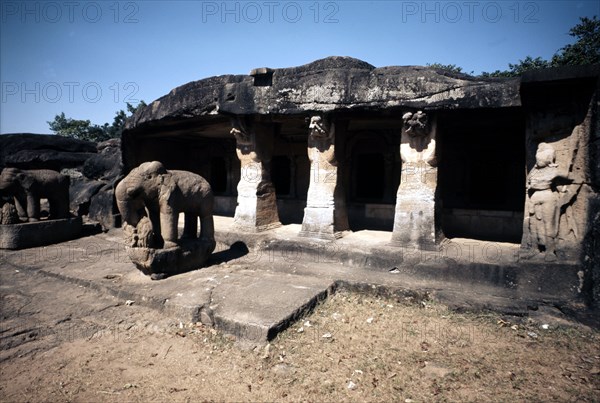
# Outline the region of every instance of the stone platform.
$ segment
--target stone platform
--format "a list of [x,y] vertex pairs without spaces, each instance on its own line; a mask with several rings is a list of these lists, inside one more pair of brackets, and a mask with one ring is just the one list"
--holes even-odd
[[32,222],[7,225],[0,225],[0,249],[22,249],[54,244],[77,238],[82,233],[82,221],[81,217],[73,217],[73,218],[50,220],[43,220],[36,222]]
[[233,227],[233,218],[215,217],[217,232],[217,247],[204,268],[173,276],[160,281],[153,281],[135,268],[123,244],[120,229],[55,245],[25,250],[0,252],[0,267],[4,270],[33,271],[93,289],[160,310],[173,319],[186,323],[200,321],[249,344],[261,344],[271,339],[337,289],[346,289],[390,297],[402,302],[439,301],[453,307],[471,310],[489,310],[525,316],[542,306],[563,307],[565,311],[581,308],[581,289],[583,281],[575,265],[518,264],[518,245],[488,243],[465,240],[449,241],[440,252],[424,252],[388,247],[390,232],[361,231],[332,242],[297,237],[302,225],[288,225],[260,234],[241,235],[228,230]]

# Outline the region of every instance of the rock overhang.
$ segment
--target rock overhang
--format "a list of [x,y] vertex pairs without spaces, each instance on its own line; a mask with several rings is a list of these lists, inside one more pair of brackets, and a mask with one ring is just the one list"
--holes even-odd
[[415,66],[392,66],[378,68],[358,59],[334,56],[318,60],[302,66],[285,68],[272,68],[264,67],[253,69],[249,75],[222,75],[191,82],[178,87],[140,110],[127,123],[125,132],[143,132],[147,129],[196,122],[206,122],[225,121],[230,115],[264,115],[279,116],[308,115],[312,113],[353,112],[399,112],[403,109],[421,109],[428,110],[520,107],[521,103],[519,94],[520,78],[484,78],[455,73],[431,67]]

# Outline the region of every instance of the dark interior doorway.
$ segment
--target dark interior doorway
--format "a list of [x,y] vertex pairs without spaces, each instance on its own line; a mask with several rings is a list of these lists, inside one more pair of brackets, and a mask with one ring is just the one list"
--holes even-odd
[[289,196],[291,192],[291,161],[289,157],[285,156],[274,156],[271,161],[271,179],[276,191],[277,196]]
[[215,194],[224,194],[227,190],[227,168],[225,159],[221,157],[215,157],[211,159],[211,177],[210,182],[212,189]]
[[366,201],[371,201],[380,202],[384,195],[385,187],[385,169],[384,158],[382,154],[372,153],[367,154],[360,154],[356,155],[355,171],[355,196],[357,200]]
[[518,107],[493,110],[474,110],[449,112],[440,116],[438,122],[438,133],[440,152],[440,162],[438,174],[438,186],[443,207],[442,220],[442,229],[447,237],[461,237],[503,242],[520,242],[522,234],[522,226],[525,195],[525,120],[522,112]]

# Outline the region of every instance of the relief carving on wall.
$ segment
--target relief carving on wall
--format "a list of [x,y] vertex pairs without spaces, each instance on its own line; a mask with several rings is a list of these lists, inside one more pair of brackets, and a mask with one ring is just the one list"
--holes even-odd
[[527,193],[527,210],[525,214],[525,229],[529,234],[529,240],[527,245],[531,253],[525,257],[543,256],[546,261],[554,261],[558,259],[556,253],[560,227],[562,222],[568,228],[567,232],[576,238],[579,236],[572,206],[582,185],[572,184],[572,180],[569,175],[569,168],[566,164],[562,166],[556,163],[556,150],[552,145],[543,142],[538,145],[535,157],[536,161],[534,166],[528,175],[526,183]]

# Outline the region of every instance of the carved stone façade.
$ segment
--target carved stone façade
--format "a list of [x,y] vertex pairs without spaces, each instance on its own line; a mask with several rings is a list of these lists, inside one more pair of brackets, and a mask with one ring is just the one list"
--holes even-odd
[[583,276],[600,276],[594,227],[600,204],[598,197],[600,171],[598,109],[599,66],[560,68],[527,73],[522,77],[507,79],[480,78],[419,66],[377,68],[357,59],[333,56],[299,67],[276,69],[255,69],[252,74],[218,76],[182,85],[135,114],[123,134],[123,157],[127,170],[149,160],[162,160],[166,166],[199,172],[220,191],[215,192],[219,214],[233,215],[237,231],[258,232],[292,223],[301,225],[298,236],[332,241],[352,231],[381,230],[389,231],[389,247],[402,250],[438,250],[446,239],[462,238],[521,244],[520,264],[590,264]]

